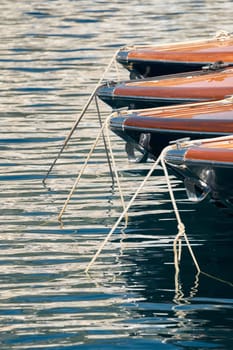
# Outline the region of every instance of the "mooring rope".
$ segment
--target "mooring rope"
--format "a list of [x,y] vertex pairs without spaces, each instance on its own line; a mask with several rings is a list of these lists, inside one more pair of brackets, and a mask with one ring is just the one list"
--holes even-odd
[[[174,260],[175,272],[175,289],[178,294],[178,299],[183,296],[179,283],[179,263],[181,259],[182,238],[184,238],[193,261],[195,266],[197,270],[197,277],[201,273],[207,277],[211,278],[223,283],[233,286],[231,282],[227,281],[204,272],[200,268],[188,238],[185,230],[185,226],[182,221],[180,215],[176,202],[167,168],[165,161],[165,155],[168,150],[174,148],[174,146],[168,146],[164,149],[156,160],[131,198],[127,205],[125,205],[123,194],[121,188],[120,182],[118,177],[118,173],[115,161],[111,143],[109,130],[107,128],[111,114],[105,121],[102,126],[101,130],[97,136],[95,143],[90,151],[88,156],[83,167],[83,171],[81,171],[72,189],[73,192],[81,176],[92,152],[96,145],[105,127],[106,129],[106,136],[113,165],[114,173],[115,173],[124,209],[111,229],[88,264],[85,270],[87,274],[93,265],[114,232],[121,222],[124,216],[126,216],[130,208],[134,202],[136,198],[143,188],[145,184],[155,170],[159,164],[161,164],[164,174],[173,208],[177,222],[178,232],[174,240],[173,245]],[[193,141],[192,141],[187,142],[192,145]]]
[[103,241],[100,245],[99,248],[87,266],[85,270],[86,274],[87,273],[94,263],[100,254],[102,250],[122,220],[123,218],[126,214],[135,200],[137,196],[144,186],[146,182],[149,178],[155,169],[158,165],[160,161],[160,157],[158,157],[158,159],[153,164],[151,168],[145,177],[127,205],[115,223],[112,228]]
[[[181,244],[179,247],[179,252],[177,252],[177,242],[181,242],[182,237],[184,237],[191,256],[198,273],[197,276],[200,274],[204,275],[215,280],[229,285],[232,287],[233,283],[230,282],[217,277],[213,275],[207,273],[201,270],[198,263],[186,233],[184,224],[182,223],[178,209],[174,195],[171,184],[167,169],[164,158],[165,153],[174,146],[168,146],[162,151],[161,160],[161,164],[163,168],[165,177],[168,187],[171,200],[176,217],[178,224],[178,233],[175,238],[173,244],[174,256],[174,260],[176,275],[176,281],[178,281],[179,269],[179,264],[181,249]],[[188,144],[192,144],[196,141],[189,141]]]
[[[110,134],[110,130],[108,126],[109,121],[111,117],[111,114],[107,120],[107,121],[105,129],[106,133],[106,136],[109,148],[109,151],[112,163],[113,171],[116,179],[117,185],[119,192],[122,204],[123,209],[125,210],[126,208],[123,192],[121,186],[120,180],[119,179],[118,172],[116,164],[112,146],[111,141]],[[127,227],[128,219],[128,215],[126,210],[125,217],[125,223]]]
[[181,250],[181,244],[179,247],[179,255],[178,257],[177,250],[177,242],[181,242],[181,238],[184,237],[185,240],[190,253],[195,265],[198,272],[200,272],[201,271],[198,263],[188,239],[188,238],[185,231],[185,227],[181,219],[174,195],[171,184],[166,165],[164,160],[164,156],[166,152],[170,149],[174,148],[174,146],[168,146],[162,151],[161,156],[161,164],[164,172],[165,178],[168,188],[173,208],[176,218],[178,225],[177,224],[178,229],[178,233],[175,238],[173,246],[174,250],[175,262],[176,263],[178,268],[178,262],[180,258]]
[[[113,186],[114,184],[114,177],[113,173],[112,166],[109,155],[109,149],[107,148],[107,144],[104,131],[103,129],[102,135],[104,146],[105,151],[109,168],[110,173],[112,181]],[[97,96],[95,94],[95,102],[98,118],[100,126],[101,128],[103,124],[103,122],[101,116],[101,115],[98,102]],[[106,130],[108,130],[107,126],[105,129]]]
[[69,194],[66,199],[61,211],[60,212],[58,216],[58,220],[61,221],[62,216],[73,194],[84,172],[87,166],[92,154],[98,143],[105,127],[108,122],[108,118],[106,118],[106,119],[102,125],[102,126],[99,131],[94,142],[93,143],[91,148],[83,164],[82,168],[81,168],[77,177],[71,189]]
[[[177,221],[178,225],[178,233],[175,238],[173,246],[174,254],[174,258],[176,270],[179,271],[179,262],[181,254],[181,239],[183,236],[185,240],[197,270],[200,272],[200,268],[194,254],[185,231],[185,226],[181,220],[180,215],[178,210],[173,192],[168,173],[167,168],[164,161],[164,156],[168,149],[169,149],[173,146],[168,146],[162,151],[160,155],[152,166],[148,173],[137,190],[132,197],[128,204],[123,211],[115,223],[110,231],[101,244],[99,248],[93,257],[84,272],[88,272],[91,267],[94,263],[100,254],[102,250],[122,220],[125,215],[128,211],[139,193],[143,188],[146,182],[149,178],[160,162],[161,162],[169,192],[171,200]],[[178,253],[177,250],[177,243],[178,245]]]
[[[108,143],[108,149],[112,163],[112,166],[108,157],[108,161],[109,167],[111,173],[111,177],[115,176],[120,196],[122,204],[123,209],[125,209],[125,203],[123,193],[120,182],[113,152],[110,137],[110,132],[108,126],[109,120],[112,116],[110,115],[104,120],[106,121],[100,123],[101,127],[91,148],[88,154],[87,155],[85,160],[68,195],[60,212],[58,216],[58,220],[61,221],[62,217],[63,214],[70,200],[74,193],[83,174],[94,151],[96,147],[97,146],[101,136],[104,138],[104,141],[108,141],[104,144],[106,148]],[[127,214],[125,214],[125,219],[127,225],[128,218]],[[104,134],[104,130],[106,133],[106,140],[105,140]]]
[[86,103],[82,109],[79,115],[76,119],[70,131],[62,145],[56,157],[50,166],[43,180],[44,184],[49,175],[63,151],[67,145],[78,125],[80,123],[88,108],[96,94],[97,90],[100,86],[104,80],[105,76],[109,71],[112,65],[116,60],[116,56],[119,50],[117,50],[113,55],[110,60],[110,61],[102,75],[99,80],[95,86]]

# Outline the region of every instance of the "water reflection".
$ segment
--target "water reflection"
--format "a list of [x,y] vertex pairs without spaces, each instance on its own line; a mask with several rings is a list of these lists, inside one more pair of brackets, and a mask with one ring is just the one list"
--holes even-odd
[[[232,287],[202,274],[197,275],[188,251],[183,247],[179,276],[175,275],[172,245],[177,230],[176,222],[161,171],[150,179],[132,207],[127,228],[120,225],[87,276],[84,270],[98,247],[122,211],[122,207],[117,188],[113,188],[102,142],[100,143],[64,216],[64,228],[60,227],[57,216],[100,126],[93,104],[50,175],[47,187],[43,187],[42,180],[75,119],[113,54],[121,45],[185,40],[213,35],[219,29],[232,30],[232,1],[156,2],[134,0],[130,3],[122,1],[75,1],[69,0],[15,1],[1,0],[0,27],[2,38],[0,45],[1,96],[0,113],[0,168],[1,229],[0,242],[0,345],[1,349],[116,349],[120,348],[151,349],[204,349],[212,347],[219,349],[231,349],[229,334],[232,311]],[[231,256],[232,218],[206,203],[196,207],[181,201],[185,194],[178,184],[174,183],[187,233],[200,264],[204,271],[228,281],[231,279]],[[128,164],[125,157],[124,146],[118,138],[113,136],[114,150],[120,173],[125,199],[129,200],[148,170],[148,166]],[[106,116],[111,111],[105,106],[101,106]],[[112,71],[109,78],[116,79]],[[124,78],[128,73],[120,71]]]

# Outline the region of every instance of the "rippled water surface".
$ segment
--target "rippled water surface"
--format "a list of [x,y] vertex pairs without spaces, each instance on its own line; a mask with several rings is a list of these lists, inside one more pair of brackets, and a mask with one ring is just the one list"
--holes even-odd
[[[129,211],[128,226],[121,221],[87,275],[84,270],[123,210],[118,188],[112,184],[102,138],[98,144],[60,222],[58,216],[99,130],[98,112],[93,101],[44,185],[42,181],[68,133],[116,50],[125,44],[159,43],[209,37],[221,29],[232,31],[233,2],[229,0],[164,1],[158,0],[107,1],[71,0],[1,0],[0,23],[1,38],[0,43],[0,123],[1,127],[0,148],[0,168],[1,231],[0,242],[0,349],[164,349],[168,350],[187,349],[232,349],[233,302],[232,285],[232,216],[216,208],[207,201],[197,206],[186,203],[182,185],[172,178],[181,217],[185,224],[187,234],[203,273],[198,275],[187,247],[183,247],[179,276],[175,274],[172,243],[177,232],[177,225],[162,171],[158,170],[148,181]],[[133,164],[128,162],[120,138],[110,135],[125,201],[129,201],[144,178],[151,164]],[[113,66],[105,78],[128,77],[127,72]],[[100,104],[101,116],[106,117],[111,112],[108,107]]]

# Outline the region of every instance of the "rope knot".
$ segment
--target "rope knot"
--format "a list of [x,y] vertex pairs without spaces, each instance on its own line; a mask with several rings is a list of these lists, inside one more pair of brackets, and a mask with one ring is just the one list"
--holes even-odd
[[179,222],[178,225],[178,231],[179,235],[184,235],[185,231],[185,227],[183,223],[181,222]]

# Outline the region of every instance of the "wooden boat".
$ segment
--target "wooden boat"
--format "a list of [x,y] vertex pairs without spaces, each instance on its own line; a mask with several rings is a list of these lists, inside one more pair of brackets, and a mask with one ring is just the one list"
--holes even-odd
[[135,109],[156,107],[168,105],[190,103],[221,99],[233,94],[233,68],[222,68],[212,70],[210,69],[201,71],[164,76],[151,79],[146,79],[114,83],[108,82],[97,89],[97,96],[103,101],[113,108],[118,108],[127,107],[131,109]]
[[176,176],[183,179],[189,199],[193,201],[200,201],[210,194],[213,199],[219,204],[228,207],[233,208],[233,136],[231,136],[214,139],[210,139],[188,142],[179,142],[171,149],[166,152],[165,157],[165,161],[168,167],[173,171]]
[[168,145],[171,141],[182,138],[200,139],[210,137],[214,137],[233,134],[233,96],[223,100],[207,102],[149,109],[117,111],[112,114],[109,126],[112,131],[126,141],[126,150],[130,159],[134,160],[134,150],[136,149],[140,151],[143,156],[137,159],[144,162],[148,156],[155,158],[159,155],[163,148]]
[[217,61],[221,61],[233,65],[233,35],[223,31],[220,31],[214,38],[180,43],[172,43],[161,45],[139,45],[123,47],[118,53],[115,59],[130,72],[130,78],[132,79],[158,76],[160,75],[171,74],[190,71],[199,70],[204,66],[211,64]]

